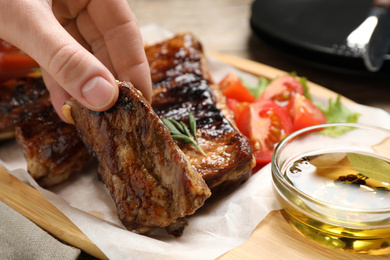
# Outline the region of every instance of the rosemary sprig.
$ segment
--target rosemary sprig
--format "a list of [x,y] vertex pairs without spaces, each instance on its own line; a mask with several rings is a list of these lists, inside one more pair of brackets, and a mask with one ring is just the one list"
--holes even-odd
[[162,118],[163,123],[167,126],[169,130],[172,137],[173,138],[184,142],[192,145],[198,149],[204,156],[206,155],[199,145],[196,135],[196,122],[195,118],[191,112],[189,114],[189,123],[190,131],[187,127],[186,124],[181,121],[179,122],[173,119]]

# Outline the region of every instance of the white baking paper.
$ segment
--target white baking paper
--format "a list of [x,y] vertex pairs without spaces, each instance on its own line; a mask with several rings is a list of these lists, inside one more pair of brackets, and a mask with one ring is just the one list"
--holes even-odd
[[[249,180],[232,193],[220,199],[207,203],[192,216],[188,218],[189,224],[185,229],[182,237],[176,238],[167,235],[164,230],[160,230],[149,236],[140,235],[126,230],[117,218],[115,207],[105,187],[97,178],[97,165],[94,161],[82,172],[75,175],[68,181],[49,190],[40,188],[26,172],[26,162],[23,155],[14,142],[8,142],[0,147],[0,163],[14,175],[37,188],[48,200],[60,210],[96,244],[109,259],[213,259],[238,246],[247,240],[254,229],[270,211],[277,210],[281,208],[272,191],[272,179],[269,165],[253,175]],[[375,125],[390,129],[390,115],[380,109],[354,104],[347,104],[351,110],[361,113],[360,123]],[[234,71],[248,80],[257,80],[253,76],[243,73],[212,58],[207,56],[213,78],[217,82],[230,71]],[[155,26],[143,28],[144,39],[147,44],[172,34]],[[317,100],[326,101],[320,97],[313,97]]]

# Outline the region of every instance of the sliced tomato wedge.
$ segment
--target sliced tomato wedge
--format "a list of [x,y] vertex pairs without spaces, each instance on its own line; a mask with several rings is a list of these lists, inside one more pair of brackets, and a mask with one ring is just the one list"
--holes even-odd
[[5,41],[0,39],[0,82],[13,78],[20,77],[30,72],[35,68],[39,67],[35,60],[14,46]]
[[236,82],[240,80],[236,73],[230,72],[219,82],[219,87],[223,90],[228,87],[232,85]]
[[291,98],[297,93],[304,95],[304,88],[300,82],[297,78],[290,75],[282,75],[271,82],[264,91],[260,99],[263,100],[271,100],[277,102],[282,105],[286,105]]
[[300,94],[296,94],[290,101],[287,107],[288,110],[292,119],[293,131],[294,131],[310,126],[324,123],[328,122],[324,114],[314,103],[304,96]]
[[228,73],[225,77],[220,83],[219,85],[221,89],[223,94],[228,98],[234,99],[240,102],[254,102],[255,98],[252,94],[245,86],[236,74],[232,73]]
[[258,165],[264,165],[270,162],[275,144],[279,143],[284,138],[292,132],[292,126],[291,119],[286,110],[278,105],[274,102],[269,100],[266,100],[251,104],[249,106],[245,107],[237,121],[237,125],[241,132],[249,138],[252,144],[255,158]]
[[252,103],[246,102],[240,102],[235,99],[228,98],[227,101],[227,105],[229,109],[233,112],[236,123],[237,122],[242,114],[242,112]]

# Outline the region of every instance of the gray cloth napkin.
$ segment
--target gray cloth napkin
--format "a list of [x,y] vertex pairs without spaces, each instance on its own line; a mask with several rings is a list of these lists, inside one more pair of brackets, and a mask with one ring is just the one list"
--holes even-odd
[[64,244],[60,242],[42,229],[19,213],[0,201],[0,260],[11,259],[20,260],[37,259],[47,260],[58,259],[77,259],[80,254],[80,250]]

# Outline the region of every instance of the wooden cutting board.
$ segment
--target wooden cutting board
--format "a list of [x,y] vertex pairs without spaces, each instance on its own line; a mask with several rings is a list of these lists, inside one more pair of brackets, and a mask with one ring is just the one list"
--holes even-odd
[[[273,211],[256,227],[251,237],[244,243],[221,256],[217,259],[334,259],[345,259],[349,258],[358,259],[388,259],[390,256],[367,256],[347,253],[325,248],[314,243],[305,238],[296,232],[284,219],[281,211]],[[11,175],[4,169],[0,167],[0,200],[15,210],[19,212],[58,239],[81,249],[89,254],[101,259],[107,258],[101,250],[85,235],[62,213],[42,196],[38,191]],[[209,52],[208,53],[225,63],[256,76],[261,76],[272,79],[286,72],[262,64],[236,57],[219,53]],[[309,81],[309,86],[312,94],[316,96],[329,97],[335,98],[337,94]],[[353,102],[344,97],[343,102]]]

